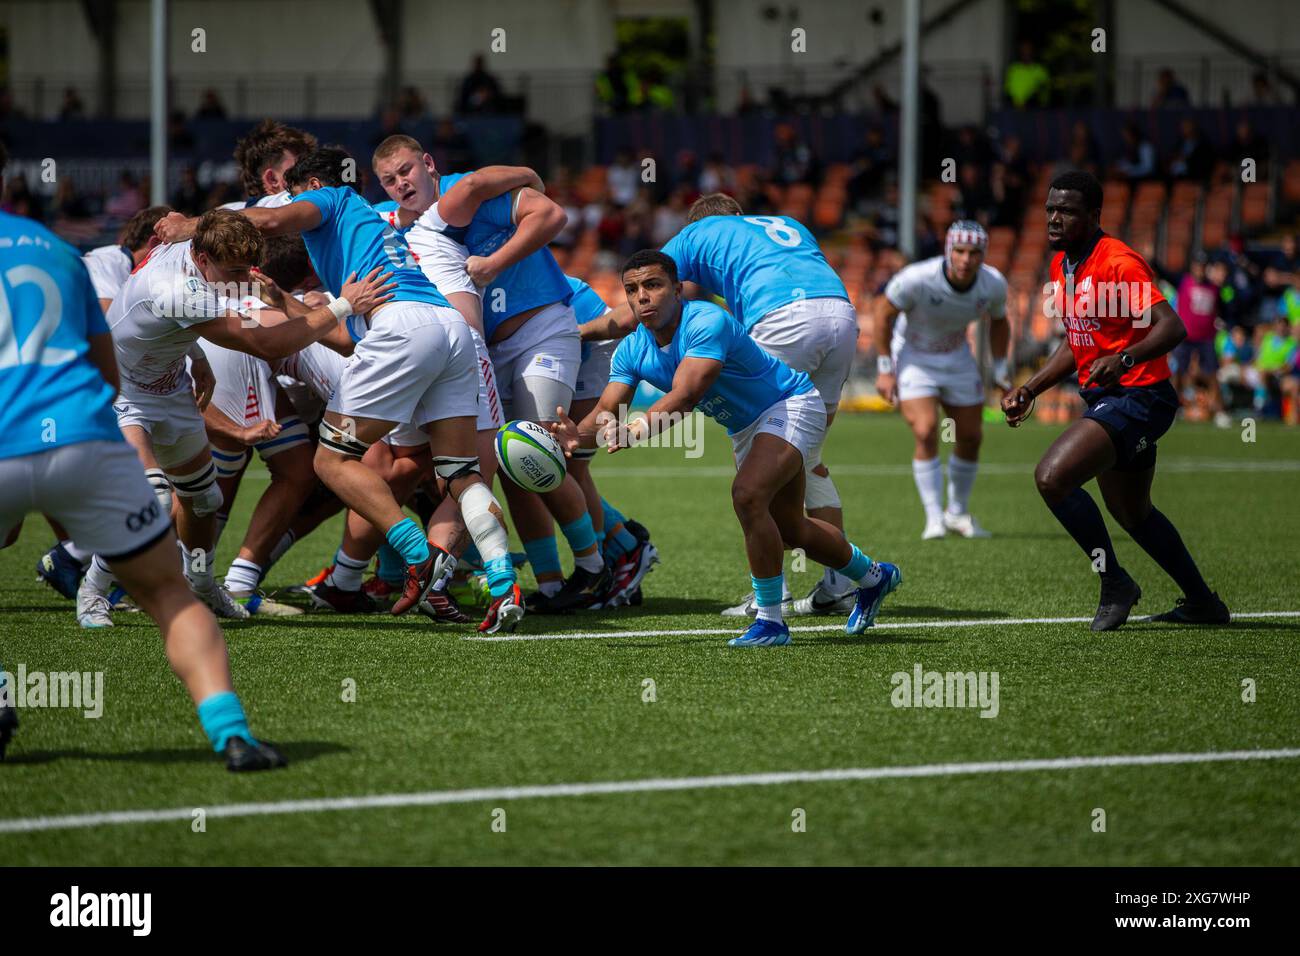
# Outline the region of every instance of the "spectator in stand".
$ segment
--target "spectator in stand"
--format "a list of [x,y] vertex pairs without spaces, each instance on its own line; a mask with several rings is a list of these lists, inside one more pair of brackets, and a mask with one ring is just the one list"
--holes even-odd
[[1156,90],[1152,103],[1152,108],[1180,107],[1185,108],[1191,105],[1187,89],[1177,79],[1172,69],[1167,67],[1161,69],[1157,75]]
[[171,202],[173,209],[191,217],[200,215],[207,208],[206,203],[207,195],[198,182],[196,168],[192,165],[186,165],[182,172],[181,183],[173,195]]
[[444,170],[448,172],[469,170],[474,167],[472,146],[468,137],[451,117],[444,117],[437,123],[431,145],[431,153],[439,170]]
[[596,85],[598,97],[611,113],[618,114],[628,111],[629,104],[627,71],[622,64],[620,56],[615,52],[607,57],[604,70],[597,76]]
[[188,152],[193,150],[195,143],[194,137],[188,126],[184,112],[178,109],[171,111],[168,115],[167,131],[169,146],[174,152]]
[[430,117],[429,109],[423,97],[415,87],[408,85],[401,90],[396,101],[396,108],[403,124],[412,124],[422,122]]
[[1018,46],[1018,58],[1007,65],[1004,83],[1004,91],[1009,105],[1016,109],[1023,109],[1030,106],[1049,106],[1051,80],[1049,72],[1043,64],[1038,62],[1032,42],[1023,39]]
[[641,184],[641,168],[633,162],[632,154],[626,150],[619,150],[614,161],[608,168],[606,176],[609,195],[614,205],[621,208],[630,205],[635,198]]
[[994,203],[989,224],[996,227],[1005,226],[1014,228],[1021,222],[1024,206],[1024,184],[1018,182],[1005,163],[999,160],[993,163],[989,172],[989,187]]
[[1269,74],[1265,71],[1256,71],[1252,77],[1252,99],[1250,105],[1261,107],[1268,107],[1285,105],[1285,101],[1277,89],[1272,83]]
[[1155,147],[1142,133],[1136,123],[1127,122],[1122,129],[1123,151],[1120,157],[1114,164],[1115,175],[1133,182],[1154,178],[1158,172],[1157,157]]
[[39,222],[44,222],[44,210],[42,200],[30,190],[25,175],[10,172],[4,178],[4,190],[0,197],[0,210]]
[[227,111],[214,88],[209,88],[204,92],[199,106],[195,114],[195,119],[202,120],[227,120]]
[[76,189],[73,177],[69,175],[64,175],[59,177],[54,204],[54,213],[57,218],[71,220],[83,220],[91,218],[95,211],[87,197],[80,194]]
[[1215,161],[1214,151],[1204,139],[1196,122],[1189,117],[1180,121],[1180,140],[1175,149],[1174,157],[1169,164],[1169,173],[1172,178],[1202,182],[1208,181],[1213,170]]
[[647,247],[658,248],[664,245],[686,225],[686,217],[691,204],[694,200],[692,194],[693,190],[684,185],[674,190],[666,203],[658,204],[654,210],[651,240]]
[[815,184],[819,177],[818,162],[812,150],[802,141],[793,125],[789,123],[778,123],[774,130],[774,158],[770,177],[773,182],[786,186],[798,183]]
[[1296,235],[1287,233],[1281,241],[1279,250],[1261,257],[1263,296],[1263,308],[1267,312],[1284,306],[1282,300],[1293,290],[1300,286],[1300,259],[1298,255]]
[[1232,421],[1225,412],[1217,383],[1218,361],[1215,345],[1217,331],[1216,324],[1221,289],[1207,278],[1207,259],[1202,252],[1196,256],[1179,283],[1176,298],[1177,312],[1187,331],[1187,337],[1174,349],[1170,362],[1174,388],[1185,403],[1189,387],[1206,389],[1215,423],[1221,427],[1229,427]]
[[1218,379],[1223,403],[1228,411],[1251,407],[1254,391],[1259,384],[1258,373],[1252,368],[1255,351],[1249,331],[1245,326],[1236,326],[1220,332],[1217,338],[1219,366]]
[[699,194],[707,194],[721,192],[734,195],[736,188],[736,179],[734,173],[727,165],[721,153],[713,152],[708,158],[696,184]]
[[618,247],[620,258],[626,258],[641,249],[649,248],[652,244],[654,205],[647,190],[641,192],[624,212],[625,228]]
[[619,252],[622,247],[622,243],[627,227],[626,217],[621,206],[611,201],[604,203],[599,220],[596,226],[596,234],[600,248]]
[[848,197],[855,208],[859,208],[867,201],[879,197],[887,174],[896,169],[896,158],[891,150],[886,148],[882,130],[874,125],[867,128],[862,146],[857,149],[851,158],[851,177],[847,185]]
[[61,121],[73,121],[85,119],[85,106],[75,88],[67,87],[64,92],[63,101],[58,116]]
[[1247,160],[1254,160],[1255,182],[1267,181],[1270,146],[1266,138],[1256,132],[1249,119],[1241,117],[1235,125],[1233,138],[1222,155],[1232,168],[1231,173],[1234,177],[1239,177],[1245,167],[1243,163]]
[[1300,353],[1292,325],[1287,315],[1278,315],[1260,338],[1254,363],[1259,379],[1255,402],[1256,408],[1266,414],[1275,414],[1290,424],[1296,424],[1300,413],[1297,403],[1300,395]]
[[975,219],[986,227],[990,225],[997,212],[997,201],[989,185],[988,178],[983,169],[973,162],[964,162],[959,166],[960,193],[958,204],[961,219]]
[[109,198],[105,207],[106,214],[113,219],[126,220],[145,207],[147,202],[140,183],[130,171],[123,171],[119,179],[117,190]]
[[462,80],[457,100],[457,112],[462,114],[489,113],[499,112],[502,94],[499,82],[485,69],[485,57],[480,53],[473,58],[471,70]]

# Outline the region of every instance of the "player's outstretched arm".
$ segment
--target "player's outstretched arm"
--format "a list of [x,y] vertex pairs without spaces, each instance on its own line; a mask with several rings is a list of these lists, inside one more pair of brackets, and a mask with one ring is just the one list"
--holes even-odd
[[671,390],[653,404],[647,413],[645,434],[637,436],[641,439],[648,438],[672,427],[695,408],[712,386],[722,371],[723,363],[718,360],[687,355],[681,361],[674,376]]
[[391,273],[380,274],[378,267],[363,279],[357,280],[354,275],[342,288],[340,297],[327,305],[314,309],[303,318],[265,327],[255,324],[249,326],[247,318],[234,313],[227,313],[198,326],[201,336],[225,347],[244,352],[269,361],[285,358],[325,336],[351,314],[362,315],[390,299],[395,284],[389,281]]
[[561,445],[567,458],[580,448],[595,448],[600,443],[599,439],[617,433],[619,409],[628,407],[635,394],[635,388],[622,382],[609,382],[604,390],[595,408],[579,423],[574,423],[561,407],[557,407],[557,420],[545,424]]
[[639,323],[628,304],[624,302],[604,314],[578,326],[582,342],[604,341],[623,338],[635,331]]
[[526,188],[518,191],[514,212],[515,231],[501,247],[487,257],[472,256],[467,260],[466,269],[472,280],[481,287],[489,284],[503,271],[545,246],[561,232],[567,221],[567,216],[561,207],[539,192]]
[[482,203],[517,189],[529,188],[542,194],[544,186],[539,175],[532,168],[509,166],[488,166],[467,174],[457,181],[437,202],[438,215],[451,226],[459,227],[468,225]]
[[989,336],[993,367],[993,377],[996,384],[1004,390],[1009,390],[1011,384],[1009,361],[1010,335],[1010,324],[1007,317],[990,317]]

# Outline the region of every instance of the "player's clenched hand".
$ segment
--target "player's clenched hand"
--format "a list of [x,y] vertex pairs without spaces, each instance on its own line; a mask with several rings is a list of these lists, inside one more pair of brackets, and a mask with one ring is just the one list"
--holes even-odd
[[197,406],[200,412],[204,411],[208,406],[213,396],[216,382],[214,374],[210,365],[207,361],[190,361],[190,372],[193,383],[193,390]]
[[1032,410],[1034,397],[1030,391],[1023,387],[1018,387],[1006,392],[1001,401],[1001,407],[1007,422],[1012,427],[1018,427]]
[[171,212],[157,221],[154,228],[154,234],[162,243],[172,243],[187,240],[193,236],[197,220],[190,218],[179,212]]
[[328,305],[329,301],[328,297],[319,291],[313,290],[304,294],[302,300],[307,307],[313,309]]
[[261,421],[254,425],[243,429],[243,440],[244,444],[251,446],[275,437],[280,433],[281,427],[277,421]]
[[882,397],[892,405],[897,405],[897,380],[895,375],[891,373],[881,373],[877,375],[876,383],[877,391]]
[[341,296],[347,299],[352,307],[353,314],[363,315],[391,299],[397,283],[387,281],[393,276],[391,272],[380,274],[382,267],[377,267],[363,279],[357,280],[354,272],[342,287]]
[[469,256],[466,261],[466,272],[474,283],[480,288],[485,287],[495,280],[499,271],[492,267],[487,257]]
[[578,449],[579,445],[577,426],[567,415],[563,407],[557,406],[557,420],[544,423],[562,449],[566,457],[572,457],[572,453]]
[[258,298],[272,308],[283,311],[285,294],[275,281],[256,267],[250,267],[250,275],[255,282],[254,291]]
[[1107,388],[1118,384],[1125,370],[1123,366],[1119,355],[1106,355],[1094,361],[1091,365],[1088,379],[1084,384],[1084,388]]

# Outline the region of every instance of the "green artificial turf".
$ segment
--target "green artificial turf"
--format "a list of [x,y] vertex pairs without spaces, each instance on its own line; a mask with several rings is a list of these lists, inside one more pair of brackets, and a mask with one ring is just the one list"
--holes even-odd
[[[34,517],[17,546],[0,553],[0,667],[105,673],[105,715],[92,721],[69,709],[27,709],[0,773],[0,819],[477,788],[1098,755],[1185,753],[1300,747],[1300,618],[1253,618],[1215,629],[1132,623],[1116,633],[1094,636],[1083,623],[1001,624],[1000,619],[1092,615],[1098,579],[1034,492],[1032,466],[1060,428],[989,426],[972,509],[994,538],[921,542],[922,515],[908,464],[912,439],[897,416],[843,415],[833,428],[824,454],[844,500],[850,537],[871,555],[900,564],[906,581],[881,612],[881,628],[857,638],[831,630],[797,633],[790,648],[729,650],[725,634],[619,634],[728,628],[737,621],[717,614],[749,590],[742,540],[729,500],[730,450],[723,432],[710,424],[699,460],[671,448],[630,450],[595,465],[603,495],[649,527],[664,560],[645,581],[643,607],[524,621],[518,634],[609,633],[597,638],[492,642],[465,640],[473,627],[435,627],[420,617],[310,615],[226,626],[236,683],[256,732],[281,746],[292,766],[271,774],[229,775],[206,746],[186,694],[167,668],[156,629],[139,614],[116,613],[114,630],[79,630],[70,605],[32,577],[50,534]],[[1284,760],[1093,768],[570,796],[208,819],[203,833],[186,820],[0,834],[0,856],[7,864],[1105,864],[1216,865],[1300,863],[1300,758]],[[1300,432],[1262,425],[1250,443],[1238,431],[1179,424],[1161,443],[1154,499],[1179,528],[1208,579],[1235,612],[1300,611]],[[978,709],[893,707],[891,674],[924,670],[999,673],[999,714],[981,719]],[[1137,613],[1165,611],[1179,595],[1161,571],[1112,523],[1119,555],[1145,591]],[[328,561],[339,536],[337,519],[295,547],[269,575],[268,589],[302,580]],[[260,486],[250,473],[219,552],[219,571],[229,563]],[[821,573],[812,563],[792,576],[799,597]],[[919,626],[923,622],[988,619],[976,627]],[[356,702],[342,701],[345,679],[356,681]],[[1256,701],[1243,703],[1243,679],[1254,681]],[[1106,811],[1106,832],[1094,832],[1095,809]],[[839,623],[802,617],[794,625]]]

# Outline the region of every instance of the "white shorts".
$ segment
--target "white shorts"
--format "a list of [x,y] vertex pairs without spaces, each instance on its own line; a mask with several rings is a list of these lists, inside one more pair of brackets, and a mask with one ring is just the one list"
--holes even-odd
[[846,300],[828,297],[819,297],[789,304],[767,314],[749,330],[750,337],[765,350],[793,369],[808,373],[830,413],[837,408],[855,356],[858,331],[856,308]]
[[328,404],[328,410],[342,415],[418,425],[453,417],[477,417],[478,408],[478,368],[470,328],[454,309],[413,302],[399,302],[384,306],[343,370],[337,387]]
[[308,430],[299,424],[303,419],[296,411],[287,413],[283,418],[277,415],[277,402],[280,396],[280,389],[271,366],[267,361],[243,352],[228,349],[201,339],[200,344],[217,380],[210,405],[237,426],[248,427],[263,421],[279,421],[282,427],[281,435],[254,445],[263,461],[290,448],[309,444],[311,440]]
[[134,450],[123,441],[100,440],[62,446],[47,451],[11,458],[0,458],[0,539],[30,512],[45,513],[64,526],[77,547],[100,555],[110,561],[132,557],[151,546],[158,539],[169,532],[171,518],[163,512]]
[[969,349],[964,345],[950,352],[942,353],[919,352],[905,346],[895,353],[898,395],[899,401],[930,397],[939,398],[943,404],[956,407],[982,405],[984,401],[984,387],[978,366]]
[[164,470],[174,468],[196,457],[208,446],[206,426],[193,397],[191,380],[187,374],[182,378],[182,388],[165,396],[141,391],[125,381],[113,406],[120,429],[129,425],[138,426],[149,434],[155,458]]
[[[559,402],[566,407],[571,400],[581,360],[581,341],[572,307],[554,302],[532,316],[508,338],[499,343],[488,345],[501,400],[511,418],[520,417],[509,412],[515,390],[526,389],[525,378],[539,378],[558,383],[567,388],[570,399]],[[540,409],[543,414],[555,415],[553,407]]]
[[[497,391],[495,377],[487,346],[481,335],[471,326],[466,323],[474,343],[478,368],[478,411],[476,427],[478,431],[495,431],[503,424],[502,403]],[[428,435],[416,425],[405,423],[396,426],[384,439],[390,445],[400,447],[414,447],[428,443]]]
[[607,385],[613,355],[621,341],[616,339],[590,343],[588,355],[581,363],[576,381],[574,401],[598,399]]
[[731,437],[735,462],[738,469],[748,455],[755,436],[763,433],[775,435],[797,448],[806,461],[825,438],[827,411],[820,394],[814,390],[777,402],[768,408],[751,424]]
[[298,414],[307,422],[315,422],[321,417],[341,378],[349,359],[327,346],[316,342],[276,363],[277,384],[289,398]]

